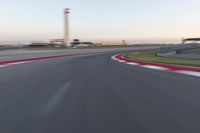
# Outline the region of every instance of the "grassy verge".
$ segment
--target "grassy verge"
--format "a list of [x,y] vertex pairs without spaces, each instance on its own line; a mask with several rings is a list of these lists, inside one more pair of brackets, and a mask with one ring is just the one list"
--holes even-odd
[[125,56],[127,58],[129,58],[141,61],[155,62],[160,63],[167,63],[172,64],[183,65],[194,66],[198,66],[199,68],[200,64],[200,60],[185,59],[173,58],[160,57],[158,56],[157,55],[155,52],[144,52],[140,53],[130,53]]

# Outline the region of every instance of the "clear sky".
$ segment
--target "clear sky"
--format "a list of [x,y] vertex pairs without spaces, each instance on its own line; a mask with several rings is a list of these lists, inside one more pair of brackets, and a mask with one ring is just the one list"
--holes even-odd
[[43,40],[54,38],[63,38],[63,9],[67,7],[71,8],[70,20],[71,32],[71,38],[78,38],[84,40],[117,40],[126,39],[132,41],[175,41],[179,40],[183,37],[200,37],[200,0],[0,0],[0,43],[32,41]]

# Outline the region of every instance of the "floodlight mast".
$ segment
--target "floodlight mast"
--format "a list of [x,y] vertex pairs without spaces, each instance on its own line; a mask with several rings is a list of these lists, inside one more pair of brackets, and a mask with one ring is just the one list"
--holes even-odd
[[64,22],[65,20],[64,25],[64,42],[66,46],[71,47],[70,39],[69,34],[69,12],[70,14],[69,10],[71,9],[67,8],[64,10]]

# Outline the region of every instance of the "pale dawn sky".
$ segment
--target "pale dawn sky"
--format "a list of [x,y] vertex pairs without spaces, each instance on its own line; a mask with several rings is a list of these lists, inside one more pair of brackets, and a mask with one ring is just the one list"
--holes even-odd
[[200,0],[0,0],[0,43],[27,42],[52,39],[57,38],[63,38],[63,9],[67,7],[71,8],[70,21],[71,39],[76,38],[89,41],[96,40],[120,40],[125,39],[131,41],[178,41],[183,37],[200,37]]

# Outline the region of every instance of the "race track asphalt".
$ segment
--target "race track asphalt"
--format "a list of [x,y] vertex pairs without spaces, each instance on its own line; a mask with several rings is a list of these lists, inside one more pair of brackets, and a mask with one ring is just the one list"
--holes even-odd
[[180,74],[142,68],[121,63],[114,61],[110,57],[117,52],[108,52],[104,53],[99,53],[91,55],[84,55],[37,61],[0,68],[0,133],[200,133],[200,78]]

